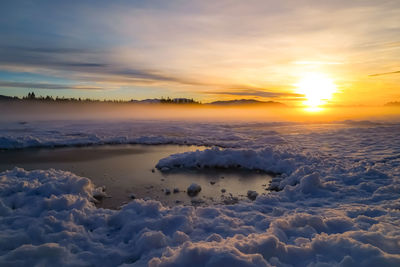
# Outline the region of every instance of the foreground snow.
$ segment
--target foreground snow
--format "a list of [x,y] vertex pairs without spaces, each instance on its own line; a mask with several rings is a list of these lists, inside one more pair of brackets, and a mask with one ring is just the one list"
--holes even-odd
[[216,124],[118,123],[74,124],[66,122],[51,125],[43,122],[34,124],[5,124],[0,130],[0,148],[19,148],[33,146],[45,146],[114,143],[166,143],[216,145],[220,147],[174,155],[160,160],[158,167],[179,168],[237,167],[282,173],[273,182],[273,186],[281,191],[259,196],[254,202],[249,201],[227,206],[191,207],[177,206],[169,209],[154,201],[134,200],[118,211],[95,208],[93,195],[101,193],[88,179],[67,172],[52,170],[27,171],[17,168],[0,174],[0,265],[113,266],[117,265],[152,266],[298,266],[400,266],[400,125],[395,124],[349,123],[345,125],[309,126],[290,124],[246,124],[226,125]]

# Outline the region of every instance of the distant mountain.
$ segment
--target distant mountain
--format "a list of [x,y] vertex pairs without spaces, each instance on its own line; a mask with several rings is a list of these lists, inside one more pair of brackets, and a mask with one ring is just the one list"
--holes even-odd
[[0,95],[0,101],[16,100],[20,99],[17,97],[13,97],[2,95]]
[[145,99],[143,100],[132,100],[129,102],[136,103],[159,103],[162,101],[159,99]]
[[282,103],[273,101],[261,101],[250,99],[240,99],[238,100],[218,101],[212,102],[208,104],[213,105],[265,105],[277,107],[285,107],[286,105]]
[[163,98],[159,99],[155,98],[155,99],[136,100],[132,100],[129,102],[133,103],[150,104],[156,104],[160,103],[165,104],[198,104],[200,103],[192,99],[184,98],[172,98],[174,99],[168,98]]
[[385,104],[385,106],[390,107],[400,107],[400,102],[396,101],[392,102],[389,102]]

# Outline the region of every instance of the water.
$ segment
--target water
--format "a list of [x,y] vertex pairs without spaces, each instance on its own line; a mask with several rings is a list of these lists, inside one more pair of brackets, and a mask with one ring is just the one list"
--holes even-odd
[[[165,145],[107,145],[101,146],[29,149],[0,151],[0,172],[17,166],[28,170],[53,168],[72,172],[90,179],[98,186],[106,186],[106,192],[110,197],[102,200],[97,206],[107,208],[117,208],[133,199],[129,198],[133,194],[138,198],[149,198],[159,200],[165,205],[172,206],[177,204],[192,205],[190,204],[205,205],[212,203],[231,203],[232,198],[245,199],[248,190],[254,190],[260,193],[266,193],[265,187],[271,179],[270,174],[240,170],[218,170],[214,169],[200,170],[181,170],[164,173],[154,168],[159,160],[172,154],[205,149],[205,147],[191,146]],[[188,196],[185,191],[189,185],[194,182],[202,186],[202,191],[194,198]],[[171,195],[165,195],[165,189],[170,189]],[[173,188],[179,188],[181,192],[173,193]],[[225,193],[221,193],[221,189],[226,189]]]

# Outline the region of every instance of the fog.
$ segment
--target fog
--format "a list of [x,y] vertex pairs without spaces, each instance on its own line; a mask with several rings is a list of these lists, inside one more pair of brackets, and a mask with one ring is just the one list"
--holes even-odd
[[158,104],[145,104],[94,102],[95,103],[74,103],[52,102],[48,103],[35,101],[21,101],[19,102],[4,102],[0,103],[0,121],[7,121],[58,120],[106,120],[123,119],[146,120],[179,120],[202,121],[218,122],[249,121],[283,121],[306,122],[325,122],[343,120],[363,120],[386,121],[400,121],[400,107],[336,107],[324,108],[317,111],[309,111],[303,108],[287,107],[273,107],[266,105],[232,106],[196,105]]

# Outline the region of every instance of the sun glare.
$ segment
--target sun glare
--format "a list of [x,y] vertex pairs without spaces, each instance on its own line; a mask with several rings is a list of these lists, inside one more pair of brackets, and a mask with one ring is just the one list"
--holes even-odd
[[298,93],[304,95],[306,99],[303,103],[307,108],[307,110],[316,111],[320,110],[322,105],[326,104],[327,101],[332,98],[332,94],[336,92],[337,88],[332,79],[325,75],[321,73],[308,73],[303,75],[297,84],[295,84]]

